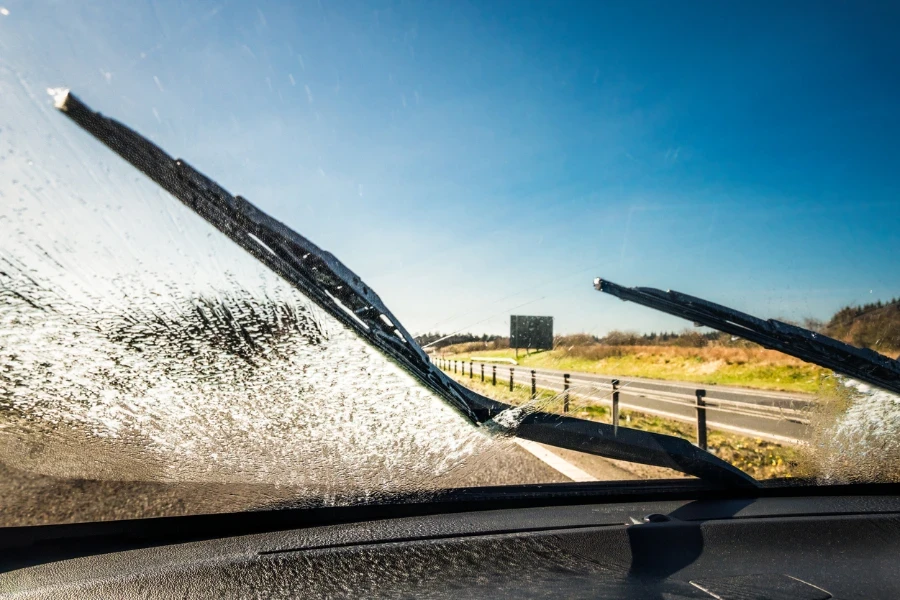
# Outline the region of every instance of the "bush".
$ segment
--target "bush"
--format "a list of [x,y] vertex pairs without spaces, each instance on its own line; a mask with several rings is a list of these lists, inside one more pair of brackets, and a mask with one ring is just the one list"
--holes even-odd
[[709,343],[709,339],[703,334],[699,332],[690,330],[686,330],[672,340],[669,345],[681,347],[687,347],[698,348],[707,346]]
[[612,346],[600,344],[590,344],[592,345],[573,346],[567,349],[566,355],[574,357],[582,358],[593,361],[597,361],[607,358],[624,356],[634,349],[624,346]]
[[584,333],[556,336],[554,337],[554,348],[570,348],[578,346],[583,346],[594,345],[598,343],[598,338],[592,335]]
[[629,346],[640,345],[643,340],[641,335],[632,331],[624,331],[612,330],[605,337],[601,338],[600,343],[611,346]]

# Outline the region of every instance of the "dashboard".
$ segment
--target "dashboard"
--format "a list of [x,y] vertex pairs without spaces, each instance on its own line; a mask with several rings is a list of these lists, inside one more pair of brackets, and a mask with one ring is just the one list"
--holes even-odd
[[[824,496],[583,503],[430,514],[391,517],[389,511],[377,519],[319,526],[307,523],[301,527],[169,544],[146,540],[128,524],[109,524],[105,532],[92,532],[89,525],[59,526],[55,529],[21,528],[8,532],[5,551],[0,552],[0,595],[21,598],[246,598],[683,598],[735,600],[772,599],[815,600],[829,598],[900,598],[900,496],[896,495]],[[158,520],[163,530],[182,519],[205,519],[208,527],[218,516]]]

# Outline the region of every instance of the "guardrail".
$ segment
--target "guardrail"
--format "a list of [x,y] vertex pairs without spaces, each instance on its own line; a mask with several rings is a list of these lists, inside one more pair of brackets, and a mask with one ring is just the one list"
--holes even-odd
[[[567,373],[562,374],[540,373],[542,382],[561,383],[561,389],[540,388],[557,393],[562,397],[562,413],[568,413],[570,409],[570,396],[575,395],[593,402],[610,405],[612,423],[616,428],[619,424],[620,394],[624,391],[629,395],[694,409],[696,417],[697,445],[707,450],[707,412],[738,415],[776,421],[787,420],[801,424],[809,424],[805,412],[796,409],[711,397],[705,388],[695,388],[691,394],[648,389],[641,387],[641,382],[622,382],[618,379],[613,379],[608,383],[574,377]],[[440,357],[432,357],[432,362],[442,370],[466,375],[465,368],[468,361],[468,378],[474,378],[474,361],[453,360]],[[530,370],[531,399],[536,399],[538,393],[537,370]],[[515,385],[516,367],[503,365],[508,371],[509,390],[513,392]],[[671,413],[665,413],[649,407],[634,407],[636,411],[672,417]],[[490,380],[492,385],[497,385],[497,364],[490,364]],[[486,382],[485,363],[479,361],[481,382]]]

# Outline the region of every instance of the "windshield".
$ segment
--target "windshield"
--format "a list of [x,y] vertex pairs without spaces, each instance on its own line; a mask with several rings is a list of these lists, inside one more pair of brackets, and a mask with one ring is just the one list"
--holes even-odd
[[[0,387],[0,526],[411,500],[461,488],[552,483],[697,478],[718,486],[855,483],[900,480],[900,286],[893,258],[898,252],[896,65],[895,17],[872,9],[824,8],[816,13],[736,7],[569,5],[552,8],[417,4],[151,3],[52,4],[0,1]],[[93,109],[139,133],[102,120]]]

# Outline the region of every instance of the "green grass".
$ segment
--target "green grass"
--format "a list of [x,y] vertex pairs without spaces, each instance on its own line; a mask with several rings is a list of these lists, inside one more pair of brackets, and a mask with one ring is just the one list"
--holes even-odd
[[[640,347],[634,351],[621,350],[622,354],[596,358],[580,356],[563,349],[529,354],[520,353],[517,363],[521,366],[616,376],[645,378],[702,383],[706,385],[729,385],[759,389],[814,393],[818,390],[822,378],[831,371],[786,356],[782,361],[769,350],[732,352],[729,348],[684,348],[656,347],[651,350]],[[468,360],[472,357],[492,357],[515,358],[514,350],[506,349],[447,355],[447,358]]]
[[[746,437],[710,429],[708,433],[709,451],[757,479],[798,476],[801,454],[799,449],[763,440]],[[536,400],[531,398],[530,385],[515,384],[513,390],[509,390],[508,379],[498,378],[497,385],[492,385],[489,371],[485,375],[485,383],[480,381],[480,372],[476,370],[471,380],[467,374],[454,374],[451,369],[447,374],[474,391],[499,401],[518,406],[527,404],[546,412],[562,413],[563,401],[560,393],[538,388]],[[675,436],[692,441],[696,441],[696,428],[691,424],[634,411],[622,410],[620,414],[620,426]],[[572,395],[570,399],[570,416],[601,422],[609,423],[611,419],[609,408]]]

